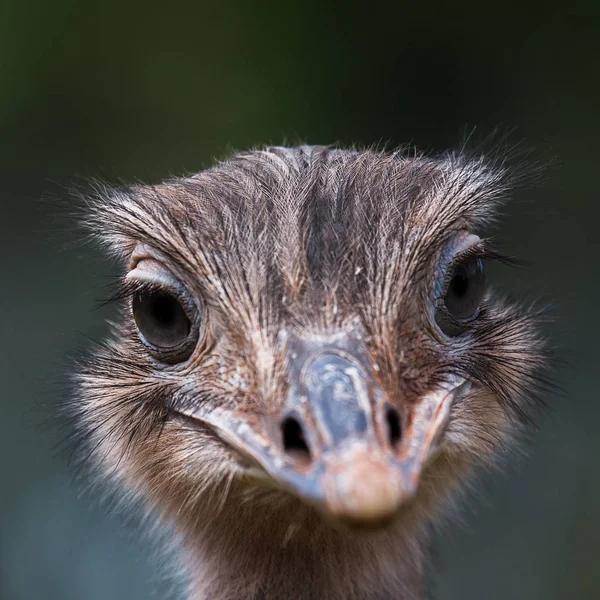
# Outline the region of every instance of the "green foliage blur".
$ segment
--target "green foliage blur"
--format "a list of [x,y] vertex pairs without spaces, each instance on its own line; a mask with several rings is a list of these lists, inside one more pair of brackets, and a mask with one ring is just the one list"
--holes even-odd
[[556,307],[549,331],[568,367],[557,374],[564,393],[548,399],[552,411],[540,415],[540,427],[527,448],[528,458],[511,460],[507,475],[485,477],[481,493],[463,512],[465,525],[449,523],[440,536],[433,562],[436,598],[470,600],[599,599],[600,573],[596,561],[600,529],[600,434],[598,297],[600,121],[600,10],[597,3],[527,4],[360,2],[173,2],[150,3],[0,0],[0,239],[2,261],[0,403],[0,599],[92,600],[179,597],[160,578],[160,560],[123,512],[110,513],[96,491],[83,493],[61,443],[70,433],[55,417],[65,394],[69,357],[105,333],[105,312],[97,308],[115,271],[65,217],[65,188],[74,181],[92,176],[153,182],[173,174],[202,169],[230,151],[272,143],[413,144],[432,153],[456,146],[475,127],[474,138],[484,137],[499,126],[511,142],[532,150],[531,158],[550,163],[541,184],[518,192],[497,233],[501,247],[531,262],[524,270],[496,269],[494,283],[509,294],[545,300]]

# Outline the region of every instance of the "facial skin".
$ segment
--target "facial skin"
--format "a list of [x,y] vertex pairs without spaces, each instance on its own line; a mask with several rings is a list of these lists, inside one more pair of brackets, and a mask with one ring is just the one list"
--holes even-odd
[[470,463],[486,461],[516,430],[542,360],[542,348],[531,315],[494,300],[485,285],[485,261],[501,258],[479,234],[512,180],[480,161],[450,156],[434,159],[306,147],[247,153],[193,177],[101,195],[90,203],[90,221],[125,266],[119,300],[123,314],[114,336],[80,371],[79,416],[95,450],[98,465],[181,524],[187,538],[197,536],[210,545],[221,513],[261,533],[272,518],[279,519],[283,537],[293,530],[372,529],[400,536],[401,522],[419,511],[428,515]]

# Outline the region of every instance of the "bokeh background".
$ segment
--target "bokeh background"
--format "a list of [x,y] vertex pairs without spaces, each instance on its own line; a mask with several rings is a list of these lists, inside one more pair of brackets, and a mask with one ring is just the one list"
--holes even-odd
[[41,598],[67,600],[163,598],[169,591],[160,581],[160,562],[126,515],[109,513],[96,496],[74,481],[67,454],[55,446],[69,432],[51,424],[64,395],[60,385],[68,370],[68,356],[105,334],[105,312],[97,309],[114,268],[93,249],[78,243],[83,235],[65,218],[65,187],[78,178],[96,176],[153,182],[172,174],[202,169],[231,149],[281,142],[412,144],[433,152],[457,146],[467,130],[484,137],[500,125],[512,144],[523,141],[534,159],[553,163],[539,186],[518,193],[497,234],[502,246],[532,263],[524,270],[497,269],[495,283],[515,295],[544,298],[556,307],[552,335],[569,367],[556,372],[564,393],[549,399],[552,411],[542,416],[527,459],[485,481],[481,493],[464,512],[465,525],[451,525],[439,540],[435,562],[438,599],[599,599],[598,546],[600,539],[600,434],[598,294],[600,131],[600,20],[596,4],[572,2],[558,10],[550,4],[464,3],[365,3],[287,2],[99,3],[70,0],[0,0],[0,241],[2,261],[0,397],[0,599],[13,600]]

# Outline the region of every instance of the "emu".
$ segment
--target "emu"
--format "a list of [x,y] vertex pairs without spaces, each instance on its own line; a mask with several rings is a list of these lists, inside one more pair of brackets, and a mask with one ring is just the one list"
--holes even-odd
[[546,353],[533,311],[497,298],[486,286],[484,262],[505,259],[482,233],[516,181],[500,162],[456,152],[433,157],[378,151],[305,146],[292,148],[274,147],[241,153],[202,172],[151,186],[97,187],[85,202],[88,231],[123,265],[116,299],[122,310],[110,338],[78,367],[73,407],[96,469],[127,497],[140,497],[158,520],[173,524],[181,544],[189,598],[197,600],[351,600],[422,599],[427,593],[430,526],[464,490],[474,466],[493,463],[504,447],[518,440],[528,420]]

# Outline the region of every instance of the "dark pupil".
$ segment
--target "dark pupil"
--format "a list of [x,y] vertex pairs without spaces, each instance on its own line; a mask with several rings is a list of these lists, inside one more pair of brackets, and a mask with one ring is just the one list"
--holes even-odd
[[155,290],[144,291],[134,295],[132,306],[135,322],[140,332],[147,342],[158,348],[173,348],[183,343],[189,335],[191,328],[190,322],[184,310],[178,300],[170,294]]
[[173,298],[164,294],[156,293],[151,301],[151,311],[158,324],[164,327],[168,327],[174,322],[177,312],[177,304]]
[[469,276],[465,273],[463,268],[459,268],[459,269],[452,279],[451,288],[450,292],[456,296],[460,298],[466,295],[469,285]]

